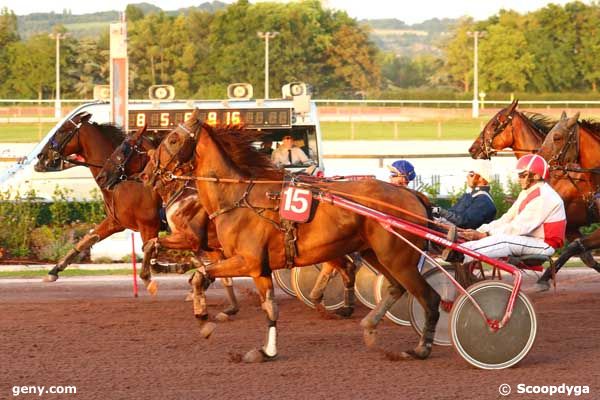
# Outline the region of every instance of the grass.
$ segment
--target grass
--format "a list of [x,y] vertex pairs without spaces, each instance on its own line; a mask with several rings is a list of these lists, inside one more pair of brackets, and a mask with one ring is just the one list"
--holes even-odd
[[0,124],[0,142],[7,143],[5,142],[16,143],[36,143],[40,141],[55,124],[53,123],[19,123],[15,124]]
[[[77,269],[67,269],[59,274],[61,277],[78,276],[95,276],[118,275],[132,275],[132,269],[101,269],[97,270]],[[39,270],[13,271],[0,271],[0,278],[42,278],[47,275],[48,270],[37,269]]]
[[472,140],[477,137],[488,118],[480,118],[478,119],[455,119],[440,121],[433,120],[416,122],[326,122],[321,123],[321,129],[324,140],[351,140],[354,129],[354,140]]
[[[479,133],[485,121],[481,119],[474,120],[468,119],[458,119],[445,121],[401,122],[357,122],[353,123],[347,122],[324,122],[320,124],[324,140],[351,140],[354,128],[354,139],[359,140],[437,140],[441,139],[448,140],[470,140],[475,138]],[[54,125],[50,123],[34,124],[0,124],[0,142],[27,143],[39,142]]]

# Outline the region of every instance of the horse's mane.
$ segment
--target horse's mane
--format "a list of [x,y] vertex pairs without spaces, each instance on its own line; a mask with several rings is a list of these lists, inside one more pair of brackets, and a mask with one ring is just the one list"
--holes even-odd
[[537,130],[545,135],[555,126],[558,121],[548,116],[542,114],[530,112],[520,112],[533,126],[537,128]]
[[271,159],[268,155],[259,151],[252,144],[262,139],[262,132],[247,130],[240,126],[235,126],[213,127],[203,122],[202,127],[214,141],[223,153],[230,164],[234,168],[242,175],[249,178],[263,178],[277,180],[282,180],[284,174],[282,170],[278,169],[272,164]]
[[108,123],[99,124],[95,122],[91,124],[98,128],[102,134],[108,138],[115,147],[119,146],[122,143],[126,136],[126,133],[119,127],[115,125]]
[[580,121],[579,122],[580,126],[584,127],[587,131],[591,133],[596,139],[600,139],[600,121],[598,121],[591,119],[585,119]]

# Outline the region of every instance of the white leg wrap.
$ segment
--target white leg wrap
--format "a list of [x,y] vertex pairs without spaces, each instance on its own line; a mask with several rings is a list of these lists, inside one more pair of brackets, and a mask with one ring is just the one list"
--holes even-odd
[[277,336],[276,327],[272,326],[268,328],[267,341],[266,345],[263,347],[263,351],[267,356],[272,357],[276,355],[277,353],[276,340]]

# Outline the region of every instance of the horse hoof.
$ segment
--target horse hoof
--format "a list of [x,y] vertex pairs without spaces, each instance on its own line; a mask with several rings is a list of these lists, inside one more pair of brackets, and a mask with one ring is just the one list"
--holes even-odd
[[368,348],[373,348],[376,346],[377,336],[377,331],[373,329],[364,329],[363,332],[363,337],[365,344]]
[[204,323],[200,330],[201,335],[206,339],[207,339],[211,336],[214,331],[216,327],[216,324],[211,322],[207,322],[205,323]]
[[246,363],[258,363],[275,360],[277,357],[277,355],[271,356],[269,356],[263,351],[259,349],[253,349],[245,354],[242,360]]
[[414,350],[410,350],[402,353],[403,358],[416,359],[423,360],[428,358],[431,352],[431,347],[425,346],[417,346]]
[[534,286],[536,292],[544,292],[549,290],[550,288],[550,283],[547,281],[538,281]]
[[147,286],[146,288],[149,294],[153,296],[155,296],[157,293],[158,289],[158,285],[157,281],[152,280]]
[[185,298],[184,301],[187,302],[192,302],[193,300],[193,293],[188,293]]
[[227,313],[223,312],[219,312],[215,317],[215,321],[216,320],[219,322],[225,322],[229,320],[229,316]]
[[42,281],[47,283],[54,282],[57,280],[58,280],[58,275],[48,274],[43,278],[43,280]]
[[335,311],[335,314],[343,318],[349,318],[352,316],[354,309],[353,307],[343,307]]

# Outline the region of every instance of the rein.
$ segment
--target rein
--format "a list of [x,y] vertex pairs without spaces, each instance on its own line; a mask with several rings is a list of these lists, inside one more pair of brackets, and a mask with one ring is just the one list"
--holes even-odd
[[[319,189],[321,193],[326,193],[335,194],[358,200],[370,202],[386,208],[394,210],[417,219],[421,221],[430,223],[441,227],[445,227],[445,225],[434,220],[429,219],[400,207],[392,205],[386,202],[374,199],[367,196],[356,195],[341,191],[326,188],[322,187],[322,183],[334,182],[333,180],[321,182],[316,181],[310,182],[302,182],[302,178],[295,177],[291,182],[294,182],[301,186],[311,189]],[[229,178],[207,177],[185,176],[178,176],[168,172],[163,175],[163,179],[168,180],[201,181],[219,183],[248,184],[252,186],[256,184],[282,184],[290,182],[282,180],[261,180],[243,179]],[[229,211],[240,206],[241,203],[248,194],[248,190],[244,194],[241,199],[236,202],[237,206],[230,206],[217,211],[209,216],[212,219],[217,216],[223,214],[225,209]],[[315,196],[319,198],[320,193],[316,193]],[[339,177],[342,179],[348,177]]]

